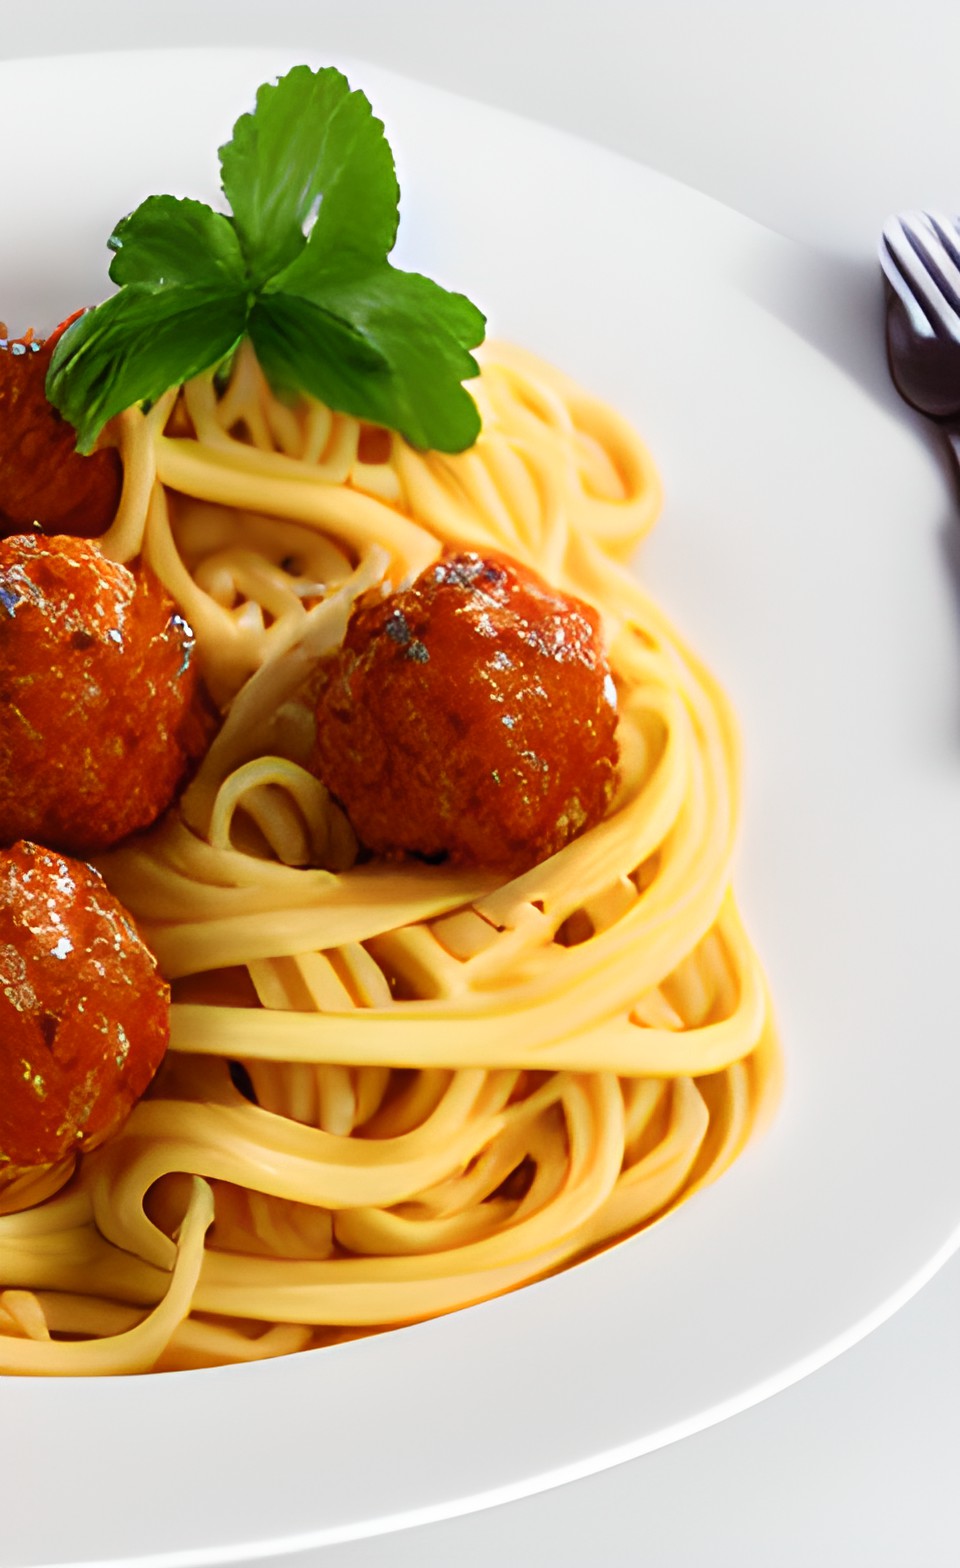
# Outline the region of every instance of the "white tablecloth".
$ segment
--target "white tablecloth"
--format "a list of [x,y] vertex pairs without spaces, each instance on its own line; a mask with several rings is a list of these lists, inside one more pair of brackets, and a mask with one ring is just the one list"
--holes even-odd
[[[328,60],[355,56],[578,133],[665,171],[821,253],[854,305],[873,270],[877,233],[887,213],[904,208],[960,206],[960,9],[949,0],[810,0],[794,4],[753,0],[487,0],[480,6],[453,0],[268,0],[166,0],[161,8],[118,0],[36,0],[29,5],[2,6],[0,58],[146,46],[285,43],[322,52]],[[408,1568],[604,1564],[681,1568],[708,1563],[746,1568],[939,1568],[960,1563],[960,1257],[956,1257],[895,1317],[835,1362],[774,1399],[681,1443],[574,1485],[472,1516],[287,1560],[300,1568]]]

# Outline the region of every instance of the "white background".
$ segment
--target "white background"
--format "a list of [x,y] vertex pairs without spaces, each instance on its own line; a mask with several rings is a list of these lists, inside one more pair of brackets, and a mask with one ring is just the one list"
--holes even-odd
[[[869,322],[878,230],[889,212],[910,207],[960,208],[960,9],[953,0],[762,2],[752,0],[487,0],[481,5],[452,0],[267,0],[260,4],[165,0],[163,7],[122,0],[0,0],[0,58],[154,45],[289,44],[336,58],[350,54],[572,131],[675,176],[811,248],[810,266],[833,268],[853,314]],[[539,1497],[395,1536],[286,1559],[295,1568],[467,1568],[496,1561],[508,1565],[650,1564],[655,1568],[737,1564],[739,1568],[938,1568],[960,1562],[960,1259],[956,1258],[897,1316],[830,1366],[751,1411],[648,1457]]]

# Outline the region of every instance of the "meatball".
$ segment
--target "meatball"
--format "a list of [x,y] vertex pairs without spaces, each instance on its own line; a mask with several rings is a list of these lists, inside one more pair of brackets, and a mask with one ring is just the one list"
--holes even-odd
[[39,528],[42,533],[93,536],[105,532],[117,511],[122,485],[122,467],[118,452],[110,448],[84,457],[75,450],[76,432],[51,405],[45,395],[45,383],[55,341],[70,322],[66,322],[45,342],[29,336],[11,341],[0,328],[0,537]]
[[205,748],[215,721],[193,657],[193,635],[154,574],[142,567],[136,576],[126,567],[104,559],[94,543],[78,539],[17,536],[0,542],[0,845],[25,837],[84,858],[151,824],[173,800],[191,764]]
[[93,1149],[118,1129],[155,1074],[169,1039],[169,992],[129,917],[94,869],[28,842],[0,852],[0,1185],[29,1168],[53,1163],[76,1151]]
[[354,609],[341,649],[318,672],[317,741],[312,767],[344,807],[362,844],[382,854],[403,852],[517,874],[546,857],[604,816],[617,781],[616,690],[602,646],[598,618],[593,608],[548,586],[538,575],[508,558],[461,553],[441,558],[404,591]]

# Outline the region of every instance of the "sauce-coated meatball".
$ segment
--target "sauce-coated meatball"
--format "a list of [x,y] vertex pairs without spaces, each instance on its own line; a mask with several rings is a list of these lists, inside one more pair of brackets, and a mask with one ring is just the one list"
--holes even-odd
[[201,754],[212,733],[213,715],[199,682],[191,631],[152,572],[142,567],[137,574],[103,557],[94,543],[80,539],[16,536],[0,542],[0,845],[25,837],[75,855],[88,856],[151,824],[173,800],[192,761]]
[[169,993],[149,952],[125,911],[92,868],[27,842],[0,852],[0,1185],[32,1167],[46,1165],[97,1146],[120,1126],[155,1074],[169,1039]]
[[616,692],[601,642],[598,617],[588,605],[554,590],[533,572],[506,558],[466,553],[445,557],[422,573],[410,588],[354,609],[342,647],[319,671],[315,771],[344,806],[361,842],[370,849],[385,854],[405,852],[516,873],[543,859],[603,816],[614,793],[617,775]]
[[44,342],[29,336],[12,340],[0,333],[0,536],[38,529],[44,533],[92,537],[104,533],[116,513],[122,486],[122,467],[117,450],[107,449],[85,456],[75,452],[76,433],[46,399],[45,383],[53,348],[66,322]]

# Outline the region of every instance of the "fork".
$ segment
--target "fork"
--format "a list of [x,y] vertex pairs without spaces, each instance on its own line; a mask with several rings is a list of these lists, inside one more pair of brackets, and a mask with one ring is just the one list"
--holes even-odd
[[934,213],[908,213],[891,218],[884,227],[880,247],[880,263],[889,288],[886,339],[891,376],[901,396],[919,412],[936,422],[947,439],[960,474],[960,229],[957,221]]

